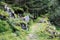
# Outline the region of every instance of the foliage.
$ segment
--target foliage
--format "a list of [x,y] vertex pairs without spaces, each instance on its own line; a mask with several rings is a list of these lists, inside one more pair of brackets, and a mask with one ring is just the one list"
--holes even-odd
[[[15,39],[20,40],[25,40],[25,36],[28,34],[27,31],[22,29],[21,26],[15,25],[20,23],[18,19],[18,23],[16,20],[12,19],[10,20],[9,18],[8,20],[4,21],[6,20],[0,20],[0,36],[1,34],[0,39],[0,40],[4,39],[2,40],[14,40],[12,39],[17,40]],[[12,24],[15,22],[17,24]],[[15,31],[14,32],[14,30],[15,30]]]
[[55,12],[52,14],[51,14],[49,18],[51,22],[52,22],[56,25],[60,26],[60,20],[59,22],[60,18],[59,19],[60,15],[60,7],[56,8]]
[[[0,15],[5,16],[7,17],[7,20],[2,20],[0,19],[0,40],[26,40],[26,36],[28,36],[29,34],[31,34],[30,32],[32,31],[32,34],[36,34],[37,36],[36,37],[37,37],[37,40],[59,40],[60,39],[60,37],[53,37],[53,38],[49,38],[51,36],[51,33],[48,32],[48,31],[45,30],[53,30],[53,31],[51,31],[51,32],[55,31],[55,32],[57,32],[57,35],[58,35],[58,33],[57,30],[60,30],[60,27],[51,24],[50,21],[53,22],[53,24],[59,25],[60,26],[60,7],[59,4],[60,4],[60,1],[59,0],[6,0],[5,2],[2,2],[2,1],[0,2]],[[17,18],[16,16],[15,18],[10,18],[8,17],[9,15],[6,11],[5,12],[3,7],[5,4],[8,4],[8,6],[10,6],[11,7],[11,9],[13,12],[14,10],[20,10],[23,11],[25,13],[23,14],[24,16],[29,15],[31,19],[30,20],[28,24],[25,21],[21,20],[21,18]],[[24,30],[21,28],[21,24],[20,23],[24,23],[24,24],[27,24],[29,28],[29,30]],[[42,19],[43,18],[44,21],[47,23],[44,23],[42,22],[42,23],[36,23],[39,22],[41,18]],[[24,7],[26,6],[27,9],[26,8],[27,12],[26,11],[24,11]],[[34,28],[35,26],[34,24],[38,24],[36,25],[38,28]],[[56,31],[55,27],[58,28]],[[34,32],[32,30],[35,30]],[[10,1],[9,3],[8,1]],[[34,26],[32,27],[32,25]],[[47,27],[49,28],[47,29]],[[36,31],[35,29],[37,29]],[[49,17],[49,20],[48,17]],[[32,20],[32,19],[34,19]],[[35,20],[33,21],[33,20]],[[59,35],[60,36],[60,34]],[[6,3],[5,3],[6,2]],[[23,3],[24,2],[24,3]],[[18,16],[18,15],[17,15]],[[34,36],[35,36],[35,35]],[[53,35],[52,35],[53,36]]]
[[15,7],[12,8],[15,10],[22,10],[23,12],[23,8]]
[[0,20],[0,34],[2,32],[11,31],[9,24],[5,21]]
[[0,15],[7,17],[9,16],[9,14],[3,10],[0,9]]

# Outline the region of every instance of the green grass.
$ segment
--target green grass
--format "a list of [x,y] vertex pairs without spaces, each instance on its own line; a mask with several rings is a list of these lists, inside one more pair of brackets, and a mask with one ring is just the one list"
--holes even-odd
[[[42,15],[35,20],[35,21],[34,23],[32,19],[30,20],[28,25],[29,27],[29,31],[21,29],[21,26],[15,25],[17,24],[24,23],[26,24],[27,23],[19,19],[15,18],[16,19],[10,18],[9,18],[6,20],[0,20],[0,40],[26,40],[26,37],[29,33],[30,35],[30,32],[34,30],[35,29],[32,30],[31,28],[35,27],[35,24],[40,21],[40,20],[42,17],[43,16],[47,16],[43,19],[46,21],[48,21],[45,23],[40,23],[36,26],[38,27],[37,31],[35,31],[31,34],[35,34],[37,35],[37,39],[35,40],[60,40],[60,38],[57,38],[59,37],[49,39],[50,34],[47,32],[46,33],[46,28],[48,25],[47,26],[48,22],[49,21],[46,20],[50,20],[48,18],[48,14],[44,15]],[[1,9],[0,8],[0,13],[1,15],[5,15],[7,18],[9,16],[7,12],[6,12]],[[60,27],[54,25],[50,25],[50,26],[53,30],[55,26],[56,28],[56,30],[60,32]],[[14,10],[16,8],[22,10],[24,10],[18,7],[14,7]],[[14,29],[17,31],[13,32],[13,30]],[[15,24],[13,23],[17,23]]]
[[[6,21],[2,20],[0,20],[0,40],[24,40],[26,35],[29,33],[25,30],[21,29],[21,27],[19,26],[14,26],[8,25],[10,24]],[[13,28],[16,29],[16,32],[13,32]],[[10,20],[9,22],[11,22]],[[13,23],[13,22],[12,21],[12,23]],[[18,23],[19,23],[19,22],[18,21]],[[18,31],[17,32],[17,30],[18,30]]]

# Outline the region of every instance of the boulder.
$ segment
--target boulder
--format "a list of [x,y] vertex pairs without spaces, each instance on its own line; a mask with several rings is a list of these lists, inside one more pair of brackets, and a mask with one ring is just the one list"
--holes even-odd
[[27,28],[27,24],[23,23],[19,23],[21,24],[21,28],[25,30],[27,30],[28,26]]

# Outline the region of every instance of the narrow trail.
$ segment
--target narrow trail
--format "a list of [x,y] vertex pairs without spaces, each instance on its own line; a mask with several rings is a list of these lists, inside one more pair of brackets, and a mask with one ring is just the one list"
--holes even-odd
[[[45,23],[37,23],[33,25],[32,25],[30,33],[27,35],[26,40],[37,40],[38,38],[37,34],[34,33],[38,31],[40,27],[39,26],[43,27],[47,25],[46,24],[48,24],[48,22],[49,21],[45,20],[45,18],[43,19],[47,22],[44,24]],[[43,25],[42,26],[42,24],[43,24]],[[41,27],[41,29],[42,29],[42,28]]]
[[36,40],[37,39],[37,35],[33,33],[35,33],[37,31],[38,31],[39,26],[38,28],[39,24],[37,23],[33,25],[30,32],[27,36],[26,39],[29,40]]
[[31,29],[31,33],[33,33],[38,30],[39,26],[39,23],[37,23],[33,25]]

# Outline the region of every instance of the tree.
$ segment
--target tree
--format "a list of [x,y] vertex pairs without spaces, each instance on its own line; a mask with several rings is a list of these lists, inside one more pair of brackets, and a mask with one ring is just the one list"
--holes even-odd
[[60,26],[60,7],[59,7],[57,8],[56,8],[55,12],[49,16],[50,21],[54,23],[56,25]]
[[56,0],[28,0],[26,1],[26,5],[27,5],[29,9],[28,9],[31,14],[35,17],[36,17],[36,18],[42,14],[45,14],[50,12],[51,14],[51,10],[54,10],[55,4],[54,4]]
[[52,6],[51,7],[50,16],[49,17],[50,21],[54,23],[56,25],[60,26],[60,20],[59,22],[60,18],[59,19],[60,15],[60,8],[59,3],[60,5],[59,1],[60,2],[59,0],[56,0],[54,5]]

